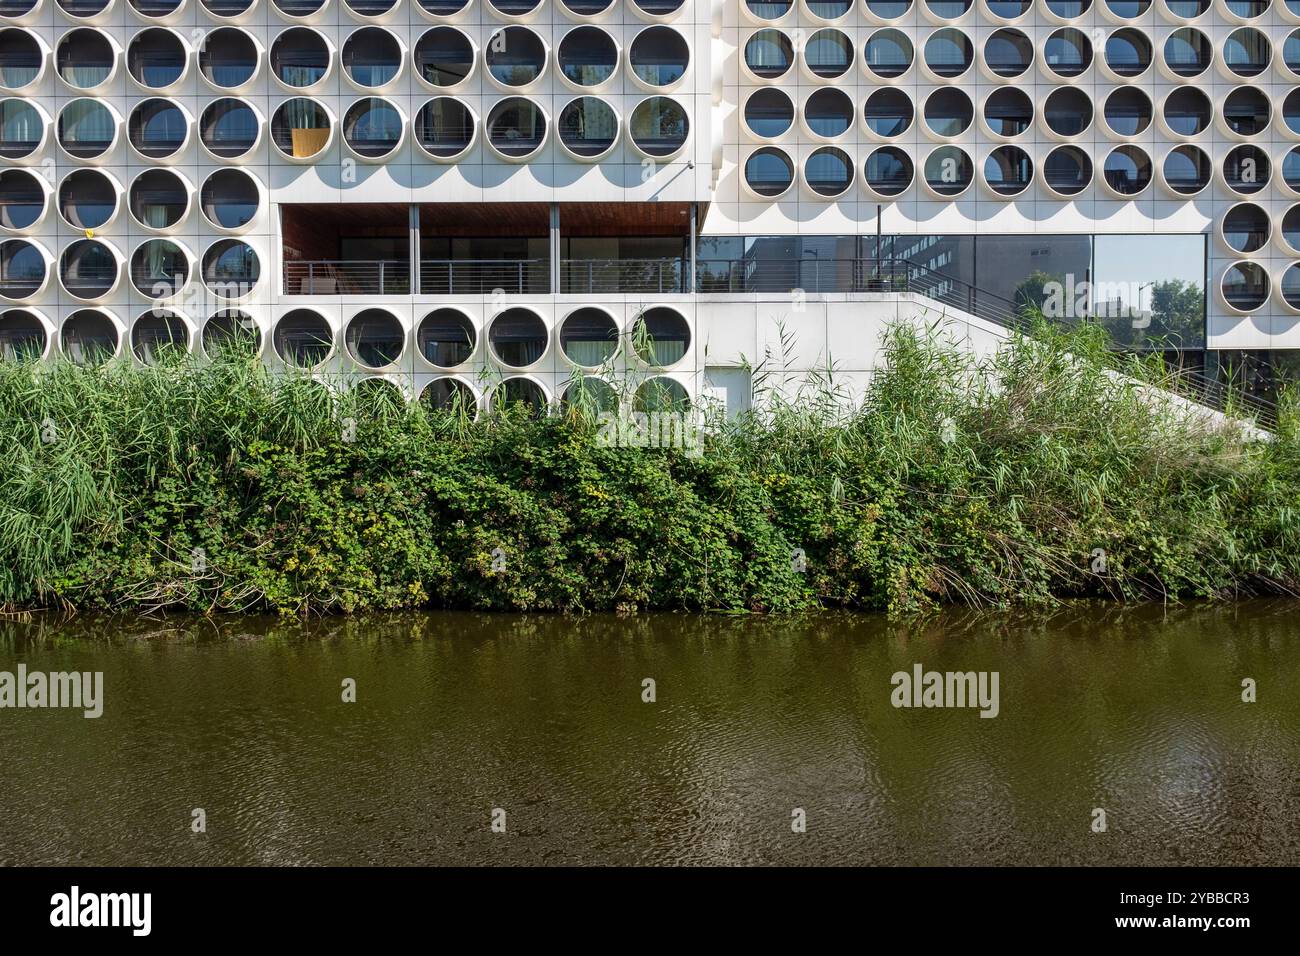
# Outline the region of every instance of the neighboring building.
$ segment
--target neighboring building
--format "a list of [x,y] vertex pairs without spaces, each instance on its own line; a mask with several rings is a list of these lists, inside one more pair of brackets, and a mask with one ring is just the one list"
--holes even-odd
[[310,365],[323,375],[388,378],[409,396],[490,402],[504,379],[509,396],[556,402],[576,375],[613,378],[675,397],[723,396],[733,408],[748,402],[750,362],[804,371],[832,363],[851,388],[871,373],[883,319],[916,308],[902,288],[995,322],[1033,303],[1070,318],[1099,314],[1127,347],[1177,349],[1197,368],[1249,361],[1289,367],[1300,346],[1300,0],[495,0],[0,0],[0,351],[131,352],[145,362],[168,340],[199,351],[239,329],[255,330],[268,361]]

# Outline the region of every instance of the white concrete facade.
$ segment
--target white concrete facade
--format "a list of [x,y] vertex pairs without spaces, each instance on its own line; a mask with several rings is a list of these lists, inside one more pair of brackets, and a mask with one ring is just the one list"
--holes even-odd
[[[502,377],[527,376],[555,399],[576,371],[557,339],[560,325],[578,307],[603,308],[621,331],[621,361],[642,376],[671,376],[698,397],[725,368],[762,360],[778,323],[791,331],[806,369],[832,362],[852,381],[874,367],[880,323],[916,303],[870,293],[785,296],[762,293],[326,294],[284,282],[281,207],[296,204],[405,206],[450,203],[679,203],[698,207],[704,236],[869,236],[877,231],[907,235],[1208,234],[1207,348],[1300,350],[1300,3],[1094,1],[1076,17],[1058,0],[812,4],[726,0],[563,1],[415,0],[251,0],[5,0],[0,3],[0,195],[18,197],[0,221],[0,251],[30,271],[38,257],[45,267],[40,282],[3,285],[0,318],[22,312],[45,328],[47,355],[63,347],[65,322],[90,310],[111,323],[126,354],[139,318],[162,307],[182,318],[194,349],[209,316],[235,308],[257,324],[268,359],[275,362],[274,331],[283,315],[308,308],[326,320],[335,346],[321,370],[390,377],[413,395],[438,376],[457,376],[480,396]],[[638,314],[657,306],[679,311],[692,331],[685,354],[661,370],[637,362],[630,339]],[[561,144],[556,123],[566,106],[581,96],[599,97],[618,118],[617,137],[599,156],[584,157]],[[415,342],[421,319],[444,306],[463,312],[477,332],[470,359],[449,369],[427,363]],[[516,369],[499,362],[486,339],[496,315],[519,306],[533,311],[548,329],[548,344],[538,360]],[[432,155],[417,143],[415,120],[426,102],[454,96],[474,117],[473,142],[451,158]],[[546,139],[526,157],[494,150],[486,126],[495,106],[512,97],[527,97],[547,119]],[[406,341],[397,361],[366,368],[348,350],[344,331],[358,313],[377,307],[396,317]],[[471,43],[474,66],[464,80],[439,86],[421,77],[415,53],[427,31],[449,27]],[[611,77],[586,87],[563,76],[558,50],[567,34],[596,28],[618,53]],[[649,156],[629,128],[637,107],[658,96],[679,104],[689,122],[685,142],[665,155]],[[375,96],[401,117],[401,136],[392,151],[375,157],[349,145],[343,124],[356,104]],[[286,102],[305,97],[330,121],[323,148],[296,158],[274,143],[272,122]],[[256,143],[240,156],[220,156],[201,142],[214,102],[241,99],[258,119]],[[256,214],[234,226],[201,207],[205,183],[233,168],[256,190]],[[273,52],[305,28],[328,53],[324,76],[299,88],[278,77]],[[493,76],[489,54],[506,28],[543,51],[540,76],[513,86]],[[173,222],[133,214],[133,187],[159,168],[171,172],[189,201]],[[671,31],[686,51],[681,76],[658,85],[637,74],[633,52],[654,31]],[[97,156],[61,141],[60,120],[71,126],[86,99],[104,107],[117,135]],[[64,281],[62,259],[100,242],[118,277],[91,294]],[[201,57],[217,35],[256,50],[252,75],[224,86]],[[787,191],[765,196],[745,180],[746,161],[759,149],[782,150],[795,173]],[[911,160],[914,178],[896,195],[871,189],[863,165],[881,147],[895,147]],[[1021,148],[1034,166],[1032,181],[1013,195],[1000,194],[983,174],[990,152]],[[1103,170],[1112,150],[1135,148],[1150,159],[1150,183],[1129,197],[1107,185]],[[1076,146],[1094,166],[1086,187],[1064,197],[1044,175],[1050,152]],[[1078,134],[1056,132],[1044,115],[1049,96],[1067,86],[1084,93],[1095,114]],[[1033,118],[1018,136],[998,135],[984,113],[989,97],[1006,88],[1025,93]],[[784,94],[793,106],[788,130],[760,136],[745,121],[746,102],[768,88]],[[887,88],[904,94],[916,115],[897,136],[880,135],[863,114],[872,96]],[[131,142],[131,120],[174,108],[157,128],[184,129],[181,145],[169,155],[148,155]],[[1212,109],[1205,130],[1187,135],[1166,121],[1165,102],[1184,87],[1203,92]],[[847,157],[853,178],[839,195],[819,195],[807,172],[808,157],[830,147]],[[970,159],[971,182],[947,196],[924,180],[932,152],[957,149]],[[218,254],[243,247],[257,257],[257,281],[230,299],[212,271]],[[1105,103],[1126,88],[1144,93],[1151,110],[1139,133],[1119,134],[1106,125]],[[1210,160],[1208,182],[1181,192],[1162,175],[1170,152],[1191,145]],[[1222,275],[1235,267],[1260,270],[1270,288],[1256,307],[1236,308],[1218,291]],[[367,65],[347,67],[363,36],[397,48],[396,75],[366,86]],[[1059,76],[1048,61],[1054,34],[1075,29],[1093,52],[1088,66]],[[1224,176],[1224,159],[1242,146],[1258,147],[1270,166],[1245,193]],[[873,70],[867,49],[885,31],[896,31],[912,48],[912,64],[902,71]],[[1245,87],[1257,91],[1269,112],[1257,132],[1234,131],[1229,97]],[[163,300],[132,282],[132,262],[149,271],[186,266],[181,290]],[[145,40],[184,51],[173,79],[165,57],[145,64],[167,80],[149,85],[131,57]],[[972,62],[964,70],[926,61],[927,44],[967,38]],[[816,94],[821,108],[848,104],[850,122],[839,134],[819,135],[824,126],[806,107]],[[1212,56],[1197,75],[1170,59],[1199,30]],[[1022,74],[1008,75],[1005,55],[1020,40],[998,31],[1018,31],[1033,53]],[[1237,221],[1261,221],[1239,251],[1221,226],[1234,208]],[[841,38],[853,59],[841,75],[815,61]],[[643,70],[675,73],[674,59],[656,47]],[[1119,58],[1150,46],[1149,64],[1127,69]],[[1268,62],[1232,68],[1241,50],[1262,51]],[[1294,268],[1295,301],[1282,295],[1283,277]],[[789,64],[780,70],[781,36],[789,42]],[[746,58],[751,41],[767,50]]]

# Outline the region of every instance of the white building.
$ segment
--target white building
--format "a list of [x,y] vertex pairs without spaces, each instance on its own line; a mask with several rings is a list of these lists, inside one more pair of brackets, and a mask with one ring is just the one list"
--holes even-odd
[[743,405],[748,364],[775,352],[793,370],[834,365],[846,382],[860,382],[874,364],[882,317],[917,311],[904,289],[996,323],[1029,302],[1076,315],[1103,310],[1122,344],[1182,350],[1193,366],[1250,360],[1286,367],[1300,344],[1300,0],[360,0],[0,0],[0,350],[82,355],[100,348],[148,361],[161,341],[201,350],[235,328],[255,329],[268,361],[312,365],[321,375],[388,378],[409,396],[467,394],[486,404],[504,379],[512,396],[558,400],[574,376],[665,380],[672,396],[722,393]]

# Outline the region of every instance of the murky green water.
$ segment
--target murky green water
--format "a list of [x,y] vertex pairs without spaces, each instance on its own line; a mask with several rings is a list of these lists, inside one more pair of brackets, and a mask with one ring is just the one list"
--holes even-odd
[[[0,670],[104,671],[106,704],[98,721],[64,710],[0,710],[0,862],[12,864],[672,863],[1300,863],[1300,604],[1252,603],[1218,608],[1077,610],[1045,618],[957,615],[903,627],[872,616],[829,615],[785,621],[675,616],[566,619],[440,614],[286,625],[269,620],[0,623]],[[1000,714],[989,720],[968,709],[894,709],[890,677],[917,663],[929,670],[999,672]],[[1258,703],[1241,702],[1242,678],[1258,681]],[[206,810],[207,833],[191,833],[191,810]],[[1092,833],[1093,808],[1106,809],[1108,832]],[[357,681],[357,703],[341,702],[343,679]],[[506,810],[506,834],[491,832],[490,813]],[[807,833],[791,832],[793,809],[806,811]],[[656,681],[656,703],[641,701],[646,677]]]

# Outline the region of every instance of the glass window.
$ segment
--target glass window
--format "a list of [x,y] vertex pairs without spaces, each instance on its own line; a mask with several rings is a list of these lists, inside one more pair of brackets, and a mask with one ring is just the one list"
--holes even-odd
[[1106,326],[1116,344],[1127,347],[1150,348],[1203,348],[1205,344],[1205,293],[1206,247],[1204,235],[1098,235],[1095,239],[1094,283],[1092,291],[1093,315]]
[[893,29],[885,29],[872,34],[865,46],[865,58],[868,69],[874,74],[882,78],[894,78],[902,75],[911,67],[914,51],[911,41],[903,32]]

